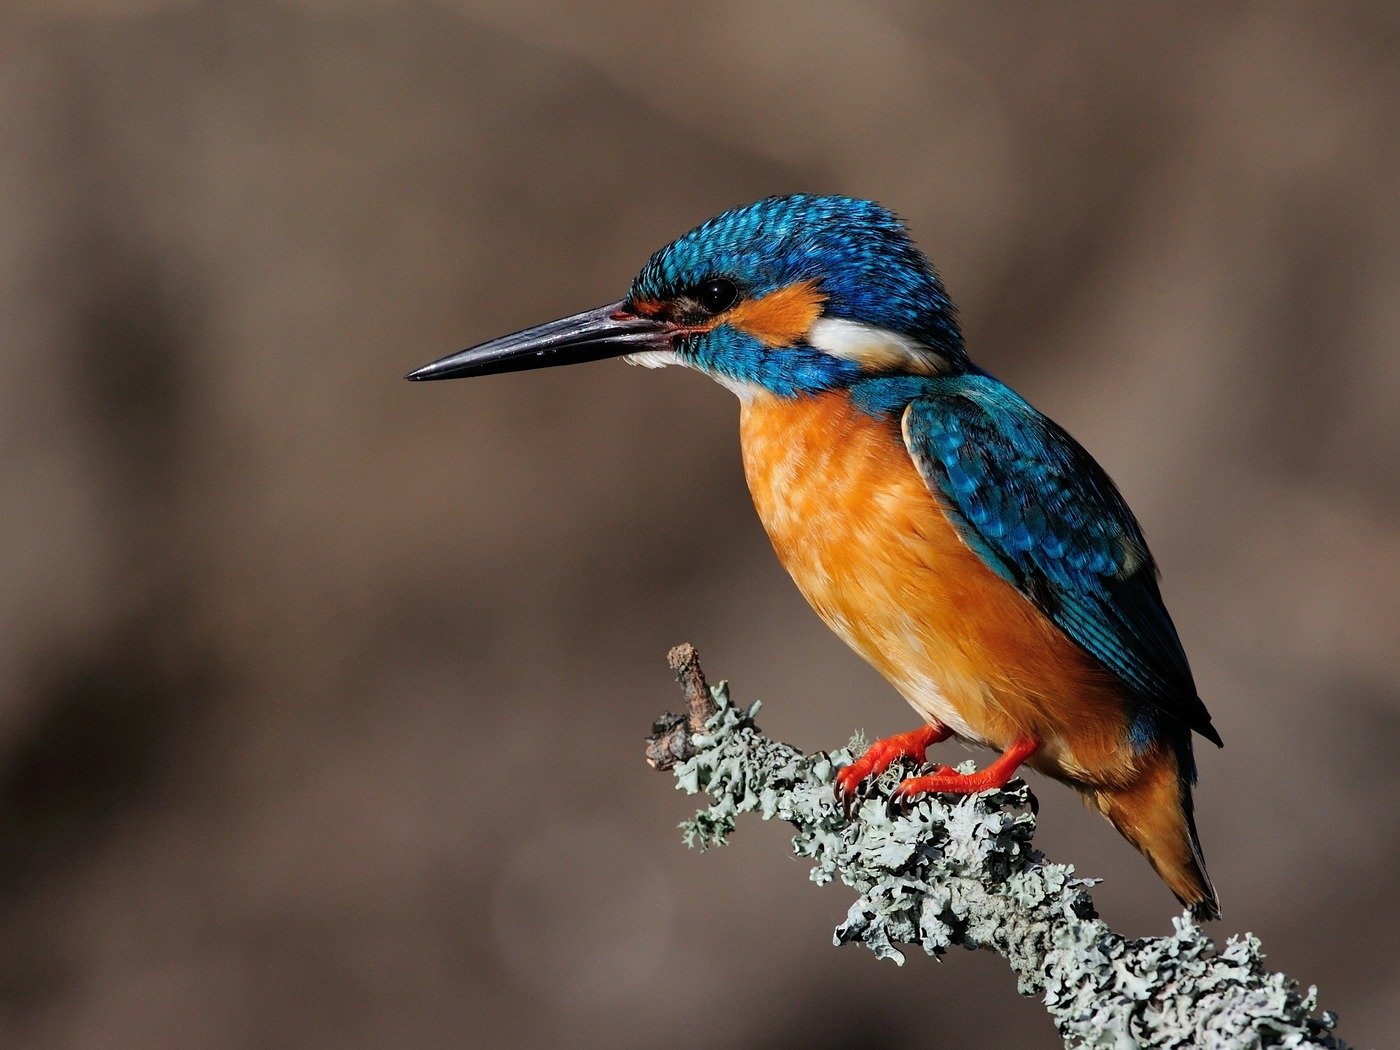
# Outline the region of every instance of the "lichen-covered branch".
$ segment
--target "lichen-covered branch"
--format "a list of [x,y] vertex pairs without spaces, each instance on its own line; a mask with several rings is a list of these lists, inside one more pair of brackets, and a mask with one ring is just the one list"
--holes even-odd
[[847,820],[831,787],[835,772],[861,744],[810,756],[763,736],[753,721],[759,705],[735,707],[724,686],[707,687],[693,647],[680,646],[670,658],[687,691],[689,714],[659,720],[647,754],[654,767],[672,769],[681,789],[713,800],[682,826],[686,843],[705,847],[724,844],[741,812],[785,821],[794,826],[793,851],[812,862],[811,880],[821,885],[839,879],[858,894],[835,933],[835,943],[862,942],[879,957],[903,962],[901,946],[916,946],[935,956],[954,946],[991,949],[1008,960],[1023,994],[1040,996],[1069,1047],[1342,1047],[1331,1012],[1315,1016],[1316,989],[1301,994],[1293,980],[1264,968],[1259,941],[1252,934],[1231,938],[1220,948],[1186,914],[1176,920],[1172,936],[1135,939],[1118,935],[1097,917],[1085,881],[1068,865],[1051,863],[1031,845],[1036,822],[1033,797],[1023,782],[970,797],[933,796],[900,809],[889,806],[891,790],[910,770],[897,766],[878,779]]

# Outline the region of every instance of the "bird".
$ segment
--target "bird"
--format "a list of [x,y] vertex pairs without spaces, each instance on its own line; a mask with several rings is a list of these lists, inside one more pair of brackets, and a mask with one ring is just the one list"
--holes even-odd
[[[932,770],[900,781],[893,795],[901,803],[929,793],[972,794],[1003,786],[1025,765],[1080,792],[1144,857],[1197,920],[1221,915],[1195,826],[1193,733],[1222,746],[1160,592],[1157,568],[1135,516],[1104,469],[1069,433],[968,357],[956,311],[940,277],[895,214],[874,201],[831,195],[771,196],[713,217],[651,255],[622,300],[467,348],[408,373],[413,381],[471,377],[619,357],[646,367],[681,366],[707,374],[738,395],[743,466],[753,502],[779,560],[822,621],[892,684],[923,721],[919,728],[877,741],[836,774],[835,790],[847,803],[865,783],[902,758]],[[975,773],[927,765],[927,748],[952,737],[998,754]]]

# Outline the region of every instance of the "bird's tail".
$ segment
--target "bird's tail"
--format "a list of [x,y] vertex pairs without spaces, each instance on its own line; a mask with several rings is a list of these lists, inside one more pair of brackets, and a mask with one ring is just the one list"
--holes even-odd
[[1145,755],[1140,774],[1127,786],[1094,789],[1089,796],[1101,813],[1147,858],[1164,882],[1199,921],[1220,918],[1219,900],[1208,875],[1194,821],[1190,780],[1182,774],[1177,755],[1170,748],[1157,746]]

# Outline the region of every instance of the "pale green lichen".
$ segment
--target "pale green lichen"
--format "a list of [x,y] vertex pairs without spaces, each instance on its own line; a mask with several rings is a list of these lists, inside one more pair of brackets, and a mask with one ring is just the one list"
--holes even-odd
[[858,739],[839,751],[808,756],[762,735],[752,721],[759,704],[740,710],[722,684],[711,691],[719,709],[691,742],[697,752],[674,769],[681,790],[710,795],[713,803],[681,825],[687,845],[723,845],[742,812],[791,823],[795,853],[812,861],[811,879],[821,885],[838,878],[858,894],[835,933],[835,943],[862,942],[878,956],[903,963],[902,946],[915,945],[936,956],[953,946],[992,949],[1008,960],[1023,994],[1041,996],[1067,1046],[1098,1048],[1166,1047],[1341,1047],[1332,1013],[1315,1016],[1316,990],[1301,994],[1293,980],[1264,968],[1258,940],[1249,934],[1218,947],[1187,915],[1177,919],[1170,937],[1132,939],[1116,934],[1097,917],[1087,890],[1093,882],[1076,876],[1071,866],[1048,862],[1031,844],[1036,822],[1030,792],[1022,782],[972,797],[927,797],[901,810],[889,808],[890,790],[909,770],[896,766],[880,777],[848,821],[831,788],[835,773],[864,743]]

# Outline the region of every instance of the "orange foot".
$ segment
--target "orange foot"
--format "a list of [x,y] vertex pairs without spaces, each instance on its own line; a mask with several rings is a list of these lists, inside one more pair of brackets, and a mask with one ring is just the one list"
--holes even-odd
[[926,750],[930,745],[947,739],[952,732],[940,724],[933,723],[911,731],[878,740],[869,746],[862,756],[837,772],[835,782],[837,796],[847,808],[861,782],[871,776],[877,776],[884,771],[896,760],[903,757],[911,757],[922,763],[925,759]]
[[1038,750],[1040,743],[1032,738],[1022,738],[1017,740],[986,769],[967,774],[959,773],[947,767],[942,767],[931,775],[910,778],[903,781],[894,792],[894,799],[906,800],[925,793],[971,794],[1004,786],[1012,777],[1022,762]]

